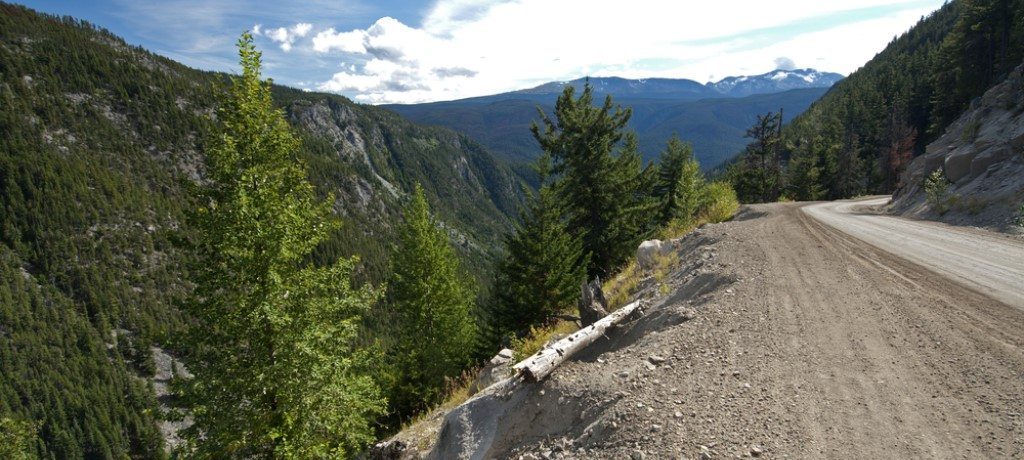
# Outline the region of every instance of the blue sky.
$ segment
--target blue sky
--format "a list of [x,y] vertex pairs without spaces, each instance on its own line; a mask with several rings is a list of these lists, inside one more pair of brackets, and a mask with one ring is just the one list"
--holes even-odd
[[856,69],[921,17],[940,7],[944,0],[801,0],[696,2],[688,0],[435,0],[427,2],[391,0],[307,0],[300,2],[249,0],[77,0],[29,0],[22,3],[41,11],[84,19],[106,28],[134,43],[193,67],[225,71],[236,70],[234,43],[242,31],[255,30],[257,44],[264,52],[265,74],[284,84],[312,90],[337,92],[368,103],[435,101],[475,96],[529,87],[548,81],[567,80],[587,75],[600,76],[688,78],[703,82],[728,76],[765,73],[779,67],[809,67],[846,74]]

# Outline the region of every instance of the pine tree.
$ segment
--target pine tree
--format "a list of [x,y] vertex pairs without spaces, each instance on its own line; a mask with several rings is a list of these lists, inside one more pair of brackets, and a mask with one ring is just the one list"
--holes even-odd
[[669,140],[665,150],[662,154],[657,183],[654,188],[654,196],[659,200],[658,215],[661,224],[680,218],[692,218],[696,212],[701,200],[700,194],[704,183],[704,178],[699,168],[699,164],[693,157],[692,146],[682,142],[679,138],[674,136]]
[[405,222],[397,229],[398,244],[392,258],[392,275],[386,299],[393,323],[392,348],[389,353],[395,366],[391,384],[392,412],[399,416],[411,415],[436,403],[443,394],[446,379],[457,377],[469,363],[475,328],[472,312],[475,296],[471,279],[463,270],[445,232],[431,215],[422,187],[418,184],[404,213]]
[[734,163],[730,171],[731,180],[742,202],[771,202],[777,200],[783,187],[782,180],[781,161],[779,150],[781,140],[780,133],[783,114],[770,112],[764,115],[758,115],[757,120],[753,126],[747,130],[746,136],[752,140],[742,155],[738,163]]
[[586,263],[579,238],[570,233],[565,221],[563,209],[548,181],[550,170],[550,158],[546,154],[537,161],[536,169],[540,178],[540,187],[537,193],[530,196],[515,231],[505,239],[506,258],[499,264],[495,285],[497,292],[496,299],[487,319],[490,332],[500,338],[511,334],[521,336],[528,332],[530,327],[546,323],[568,306],[572,306],[579,293],[579,287],[584,280]]
[[553,173],[559,178],[552,186],[569,213],[569,228],[581,239],[588,262],[587,277],[608,275],[626,260],[642,237],[645,226],[641,223],[649,190],[643,190],[644,178],[635,140],[621,144],[626,134],[625,128],[632,111],[613,104],[609,95],[601,106],[593,106],[593,89],[588,83],[577,99],[573,86],[567,86],[556,102],[553,120],[541,111],[541,126],[534,124],[531,129],[542,150],[550,155],[554,162]]
[[203,189],[203,206],[195,216],[199,232],[195,301],[189,306],[197,321],[191,338],[196,360],[189,364],[196,376],[186,388],[196,421],[189,433],[191,455],[202,458],[319,458],[351,455],[372,439],[371,421],[383,411],[383,401],[373,381],[365,376],[366,356],[353,346],[361,316],[377,297],[369,287],[354,289],[349,281],[356,259],[343,259],[327,267],[310,266],[308,256],[337,224],[331,217],[331,198],[318,199],[295,153],[299,143],[279,110],[273,108],[269,83],[260,79],[260,56],[247,32],[238,43],[243,74],[235,79],[218,112],[219,136],[207,154],[209,185]]

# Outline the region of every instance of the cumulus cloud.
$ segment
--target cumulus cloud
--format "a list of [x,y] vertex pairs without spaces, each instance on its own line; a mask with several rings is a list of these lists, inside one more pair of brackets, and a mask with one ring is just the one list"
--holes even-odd
[[286,52],[290,51],[297,40],[309,34],[313,27],[311,23],[298,23],[288,28],[283,27],[267,29],[263,30],[261,24],[254,25],[253,30],[253,35],[262,35],[279,44],[280,48]]
[[798,0],[744,3],[744,14],[736,15],[735,6],[721,2],[667,2],[656,0],[636,0],[627,8],[604,7],[592,0],[439,0],[415,28],[391,17],[382,17],[365,29],[339,30],[331,27],[314,35],[311,48],[323,59],[338,59],[342,68],[316,87],[320,90],[346,93],[363,102],[418,102],[461,98],[519,89],[545,82],[592,76],[695,78],[706,75],[737,75],[761,73],[779,68],[795,68],[795,62],[813,62],[821,70],[849,73],[867,61],[893,37],[909,28],[923,15],[941,6],[943,0],[836,0],[825,2]]
[[779,57],[774,60],[775,70],[792,70],[796,69],[796,65],[792,59],[782,56],[784,57]]

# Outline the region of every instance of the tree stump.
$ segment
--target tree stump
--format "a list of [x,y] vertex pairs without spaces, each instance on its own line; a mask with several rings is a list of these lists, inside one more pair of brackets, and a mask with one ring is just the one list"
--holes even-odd
[[598,277],[588,284],[584,283],[581,287],[581,297],[578,303],[578,307],[581,324],[584,328],[593,324],[608,315],[607,308],[607,301],[603,293],[601,286],[600,278]]

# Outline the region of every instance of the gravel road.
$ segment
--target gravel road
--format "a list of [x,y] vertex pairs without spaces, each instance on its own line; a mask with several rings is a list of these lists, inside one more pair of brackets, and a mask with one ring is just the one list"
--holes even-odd
[[[620,328],[555,371],[544,383],[527,384],[517,406],[498,421],[498,435],[476,452],[478,457],[538,459],[556,458],[1024,458],[1024,310],[1020,309],[1019,247],[989,235],[969,236],[959,230],[856,213],[856,204],[813,204],[786,203],[745,207],[733,222],[707,226],[685,239],[681,266],[666,278],[668,296],[656,297],[660,283],[651,279],[644,294],[653,298],[643,317]],[[967,251],[950,246],[974,244]]]
[[1024,241],[992,232],[964,227],[958,227],[927,221],[919,221],[861,211],[889,202],[889,196],[867,200],[830,202],[806,206],[801,210],[817,220],[877,247],[979,290],[992,297],[1024,309]]

